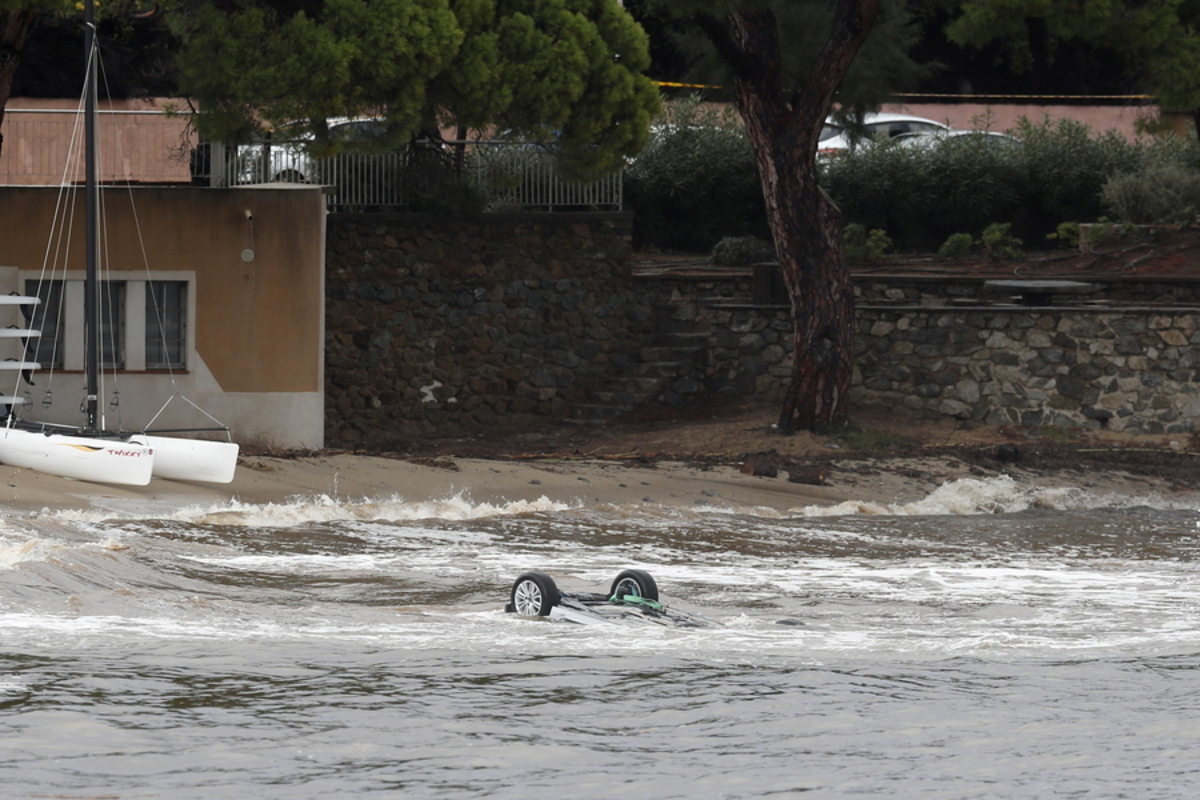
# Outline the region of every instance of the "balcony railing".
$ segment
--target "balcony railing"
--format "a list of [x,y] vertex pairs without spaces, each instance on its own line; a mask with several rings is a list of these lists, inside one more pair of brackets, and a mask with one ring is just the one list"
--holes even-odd
[[[556,173],[553,157],[539,146],[505,141],[424,142],[381,153],[346,153],[330,158],[311,158],[301,145],[261,143],[233,147],[199,141],[185,118],[155,111],[99,111],[98,156],[101,181],[116,182],[189,184],[200,186],[245,186],[283,181],[324,185],[330,209],[437,209],[471,194],[473,203],[488,210],[619,210],[622,206],[622,175],[618,173],[587,183],[564,180]],[[4,143],[0,158],[0,185],[51,185],[82,180],[82,163],[73,163],[68,172],[70,143],[79,117],[74,111],[8,109],[3,123]]]

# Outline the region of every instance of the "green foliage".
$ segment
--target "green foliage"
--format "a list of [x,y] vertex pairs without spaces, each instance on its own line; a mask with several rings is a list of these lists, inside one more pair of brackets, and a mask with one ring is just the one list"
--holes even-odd
[[952,233],[964,230],[980,230],[989,223],[1016,213],[1021,185],[1021,164],[1015,147],[999,145],[982,137],[952,137],[929,147],[889,142],[877,143],[834,158],[824,165],[823,184],[842,210],[846,221],[884,230],[895,239],[896,247],[905,250],[929,250]]
[[1116,219],[1135,224],[1189,224],[1196,221],[1200,206],[1200,171],[1175,165],[1154,165],[1142,171],[1113,175],[1104,186],[1101,194],[1104,205]]
[[654,126],[649,146],[629,164],[625,176],[624,192],[627,206],[634,214],[634,244],[642,249],[677,249],[693,252],[708,252],[724,237],[754,236],[769,241],[762,193],[755,162],[744,128],[732,110],[705,107],[693,100],[670,104]]
[[1047,239],[1053,242],[1058,242],[1068,247],[1078,247],[1080,244],[1081,228],[1080,223],[1073,221],[1059,223],[1054,233],[1048,235]]
[[1200,70],[1200,4],[1186,0],[1150,2],[1143,0],[1095,0],[1091,2],[1050,2],[1046,0],[960,0],[960,14],[947,28],[948,39],[957,43],[980,47],[996,44],[1011,68],[1018,73],[1052,65],[1057,44],[1070,40],[1087,42],[1124,62],[1126,73],[1139,75],[1167,110],[1190,111],[1200,108],[1200,83],[1195,77]]
[[1110,175],[1139,168],[1141,144],[1131,142],[1115,131],[1095,135],[1087,125],[1070,119],[1046,120],[1037,125],[1023,118],[1015,133],[1022,143],[1023,180],[1019,188],[1019,199],[1024,213],[1010,217],[998,216],[993,219],[1013,219],[1027,236],[1046,235],[1061,221],[1095,219],[1102,213],[1101,190]]
[[[1195,182],[1200,181],[1200,144],[1175,137],[1129,141],[1114,132],[1096,135],[1086,126],[1071,120],[1022,121],[1007,144],[983,137],[959,136],[926,148],[883,141],[834,158],[823,165],[823,186],[843,212],[850,258],[879,257],[856,249],[870,230],[893,239],[896,250],[930,252],[963,231],[981,232],[993,223],[1009,223],[1012,240],[1039,241],[1052,237],[1074,244],[1078,237],[1064,238],[1060,225],[1098,220],[1106,215],[1135,222],[1178,222],[1190,220],[1200,208]],[[730,115],[692,103],[675,105],[657,128],[653,144],[628,167],[625,199],[635,215],[635,243],[638,247],[707,251],[724,236],[768,235],[752,154],[740,124]],[[952,252],[960,252],[964,243],[956,240]]]
[[970,255],[975,245],[975,241],[972,235],[968,233],[959,232],[950,235],[938,250],[938,257],[945,259],[961,259]]
[[981,236],[980,243],[986,256],[991,260],[1006,260],[1022,258],[1024,254],[1021,248],[1023,242],[1011,234],[1011,223],[993,223],[984,230]]
[[892,245],[892,241],[883,230],[875,229],[868,232],[864,225],[857,223],[851,223],[845,227],[843,231],[844,245],[847,258],[858,261],[866,261],[878,259],[888,252]]
[[756,237],[748,236],[746,237],[727,237],[718,242],[712,251],[711,260],[713,264],[721,266],[739,266],[774,260],[776,256],[774,246],[770,243]]
[[326,119],[383,114],[390,121],[390,144],[402,145],[423,127],[456,125],[478,127],[489,124],[531,136],[550,144],[568,176],[588,179],[613,170],[644,146],[650,119],[659,109],[658,89],[642,74],[649,65],[648,38],[616,0],[542,0],[535,5],[521,0],[335,0],[301,4],[304,10],[263,0],[239,4],[196,3],[179,24],[185,45],[177,56],[180,90],[199,101],[198,129],[209,138],[230,142],[244,141],[265,128],[298,123],[315,135],[313,150],[327,156],[343,145],[329,139]]
[[[1092,222],[1107,213],[1123,217],[1183,221],[1200,209],[1200,202],[1190,193],[1191,176],[1200,173],[1200,144],[1178,138],[1130,141],[1113,132],[1096,135],[1086,126],[1071,120],[1046,121],[1036,124],[1024,119],[1012,133],[1016,143],[1001,145],[982,137],[958,136],[931,147],[906,146],[893,142],[878,143],[832,159],[823,166],[823,185],[842,210],[845,222],[886,230],[902,251],[932,251],[956,232],[981,230],[993,223],[1011,223],[1011,237],[1038,242],[1056,234],[1062,222]],[[1147,179],[1120,178],[1146,173]]]
[[[766,6],[777,21],[780,41],[784,43],[782,63],[778,65],[783,86],[800,86],[808,79],[817,56],[825,47],[830,37],[835,2],[795,2],[791,0],[750,0],[730,3],[725,0],[627,0],[627,4],[643,8],[643,13],[672,21],[673,45],[686,55],[691,66],[690,77],[698,82],[730,86],[734,69],[713,46],[709,38],[694,26],[679,21],[702,13],[718,17],[732,10],[756,10]],[[912,87],[930,71],[911,58],[908,53],[920,44],[921,30],[914,22],[908,3],[884,2],[878,19],[847,71],[838,83],[838,105],[851,115],[876,109],[899,91]]]
[[1137,226],[1130,222],[1117,222],[1103,216],[1097,223],[1084,225],[1080,225],[1080,245],[1088,249],[1133,238],[1137,233]]
[[301,11],[283,17],[268,6],[250,5],[227,13],[215,4],[201,4],[190,19],[184,47],[177,58],[181,91],[197,99],[202,112],[197,119],[198,130],[209,138],[238,141],[265,126],[276,127],[311,119],[318,144],[330,149],[333,145],[322,126],[327,118],[364,115],[386,103],[388,118],[395,124],[397,143],[406,139],[423,121],[425,104],[424,87],[449,64],[465,38],[446,0],[386,0],[370,5],[364,0],[328,0],[317,19]]

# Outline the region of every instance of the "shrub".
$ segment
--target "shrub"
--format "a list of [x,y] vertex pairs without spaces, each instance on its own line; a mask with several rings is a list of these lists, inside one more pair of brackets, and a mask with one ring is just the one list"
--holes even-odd
[[713,249],[711,257],[712,264],[723,266],[736,266],[774,260],[776,256],[775,250],[772,244],[756,237],[725,237]]
[[1011,218],[1017,209],[1020,166],[1016,147],[1005,147],[983,137],[964,136],[945,139],[932,146],[885,141],[830,160],[823,167],[823,182],[849,222],[887,231],[904,250],[928,250],[954,232],[982,228],[992,221]]
[[1079,244],[1089,249],[1100,246],[1109,245],[1134,238],[1137,234],[1137,228],[1135,224],[1130,222],[1116,222],[1102,216],[1097,223],[1079,227]]
[[[841,210],[843,222],[892,239],[897,250],[931,252],[961,231],[982,231],[993,223],[1009,223],[1011,241],[995,244],[993,252],[1060,235],[1063,222],[1088,223],[1108,214],[1123,221],[1187,222],[1200,212],[1200,145],[1175,136],[1130,142],[1116,132],[1096,134],[1080,122],[1048,119],[1039,123],[1023,120],[1011,133],[1016,143],[1006,146],[986,137],[954,136],[929,147],[890,142],[869,143],[821,163],[822,186]],[[625,185],[626,206],[634,212],[635,246],[708,252],[724,237],[769,237],[757,171],[742,127],[732,114],[704,110],[695,102],[675,106],[657,127],[649,148],[628,166]],[[847,239],[848,256],[870,258],[872,250],[857,251],[858,242]]]
[[[1200,173],[1200,145],[1177,137],[1130,142],[1114,131],[1098,135],[1074,120],[1042,121],[1039,125],[1024,119],[1011,134],[1017,143],[1006,147],[984,137],[952,137],[928,148],[891,142],[865,146],[823,164],[823,185],[842,211],[845,222],[886,230],[901,250],[929,252],[956,232],[981,230],[991,223],[1010,223],[1013,238],[1040,240],[1055,233],[1065,221],[1085,222],[1098,219],[1109,206],[1114,216],[1161,217],[1173,209],[1175,221],[1187,221],[1189,208],[1200,212],[1200,197],[1191,193],[1190,176]],[[1158,211],[1150,212],[1156,182],[1163,195]],[[1145,183],[1123,177],[1146,173]]]
[[985,253],[989,259],[994,260],[1016,259],[1023,257],[1024,253],[1021,249],[1022,241],[1011,234],[1011,223],[993,223],[984,230],[981,236],[981,244]]
[[1103,187],[1101,194],[1103,204],[1115,219],[1136,224],[1155,224],[1191,223],[1196,220],[1200,207],[1200,171],[1176,164],[1150,166],[1142,171],[1124,173],[1110,177]]
[[938,251],[938,257],[946,259],[958,259],[967,257],[971,252],[975,244],[974,239],[969,233],[959,233],[951,234],[941,246]]
[[634,214],[634,243],[637,248],[679,249],[695,252],[709,252],[721,238],[751,236],[769,239],[763,198],[754,158],[745,131],[734,112],[705,109],[695,101],[673,104],[652,128],[650,145],[629,164],[625,176],[624,192],[627,206]]
[[1059,242],[1065,246],[1074,248],[1080,246],[1081,228],[1080,223],[1073,221],[1060,223],[1056,228],[1055,232],[1047,236],[1047,240]]
[[1021,153],[1022,168],[1018,192],[1020,214],[994,217],[992,221],[1005,220],[1014,222],[1023,236],[1040,238],[1052,233],[1060,222],[1094,220],[1102,214],[1101,191],[1109,176],[1137,169],[1141,160],[1138,143],[1130,142],[1114,130],[1094,136],[1089,127],[1071,119],[1045,120],[1038,125],[1024,118],[1018,126],[1016,134],[1022,142]]
[[869,232],[864,226],[858,223],[847,225],[843,232],[846,254],[849,259],[862,261],[879,259],[892,247],[892,241],[883,230],[874,229]]

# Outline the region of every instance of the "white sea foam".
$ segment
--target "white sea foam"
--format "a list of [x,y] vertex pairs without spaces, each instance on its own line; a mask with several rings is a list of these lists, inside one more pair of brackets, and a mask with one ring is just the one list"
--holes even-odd
[[47,553],[55,546],[46,540],[38,538],[33,538],[18,542],[7,542],[0,545],[0,569],[11,569],[22,562],[45,560]]
[[[491,517],[563,511],[572,506],[550,500],[544,496],[534,501],[519,500],[497,503],[475,502],[463,494],[426,501],[409,501],[397,496],[391,498],[349,501],[324,495],[313,497],[299,497],[284,503],[250,504],[235,500],[229,503],[209,506],[191,506],[156,515],[155,518],[191,524],[279,528],[315,523],[351,521],[380,521],[403,522],[431,519],[446,521],[461,521]],[[90,510],[64,510],[51,513],[57,519],[92,523],[113,520],[113,509]],[[119,516],[135,519],[147,516],[136,510],[129,510]]]
[[1141,506],[1162,509],[1195,509],[1195,503],[1173,501],[1156,494],[1126,495],[1109,492],[1099,493],[1072,486],[1043,487],[1020,482],[1006,475],[985,479],[961,479],[945,483],[923,498],[912,502],[892,504],[866,500],[852,500],[829,506],[808,506],[792,510],[793,516],[812,517],[847,516],[851,515],[926,516],[1013,513],[1035,508],[1062,510],[1097,508],[1127,508]]

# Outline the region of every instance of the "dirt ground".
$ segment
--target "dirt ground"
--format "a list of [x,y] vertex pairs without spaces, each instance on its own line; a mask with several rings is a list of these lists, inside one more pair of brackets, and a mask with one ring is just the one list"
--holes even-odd
[[1077,430],[1004,428],[956,421],[918,422],[882,413],[858,414],[847,429],[826,435],[778,433],[774,425],[778,408],[731,401],[684,409],[635,412],[602,425],[549,424],[516,430],[501,430],[464,438],[431,440],[414,445],[409,452],[395,455],[417,461],[459,457],[510,460],[557,459],[607,460],[645,465],[668,461],[702,465],[735,465],[748,474],[786,477],[793,482],[823,484],[835,476],[893,469],[932,478],[1019,471],[1027,478],[1079,472],[1081,478],[1118,473],[1150,479],[1175,491],[1200,490],[1200,435],[1151,436]]

